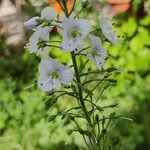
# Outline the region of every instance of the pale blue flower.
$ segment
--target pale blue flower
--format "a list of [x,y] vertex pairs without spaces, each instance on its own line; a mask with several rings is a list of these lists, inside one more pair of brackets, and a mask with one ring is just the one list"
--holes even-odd
[[73,78],[74,75],[73,70],[61,64],[57,61],[56,60],[49,57],[47,57],[42,59],[39,65],[39,74],[38,85],[41,90],[46,92],[59,89],[61,86],[61,84],[67,84],[71,82]]

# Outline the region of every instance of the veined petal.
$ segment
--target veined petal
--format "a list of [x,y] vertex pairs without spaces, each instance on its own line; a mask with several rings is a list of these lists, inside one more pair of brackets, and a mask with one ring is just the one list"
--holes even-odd
[[53,88],[52,85],[51,81],[48,76],[40,76],[38,80],[38,85],[41,90],[45,92],[52,91]]
[[93,61],[94,61],[98,69],[101,69],[102,65],[103,65],[105,60],[107,56],[107,54],[105,50],[103,48],[101,43],[100,38],[93,35],[90,35],[89,37],[91,40],[92,45],[92,49],[90,53],[88,54],[88,58]]
[[40,36],[40,33],[41,32],[37,31],[33,33],[29,39],[29,41],[32,45],[34,43],[37,44],[38,42],[38,40]]
[[52,86],[52,90],[56,90],[60,88],[61,87],[61,83],[60,80],[56,79],[55,79],[51,81]]
[[[81,45],[78,45],[76,49],[74,51],[75,54],[79,54],[78,53],[82,54],[86,54],[86,48],[87,48],[84,42],[83,41],[79,44]],[[83,50],[84,48],[84,52]]]
[[77,47],[78,49],[78,46],[82,43],[82,39],[80,37],[74,38],[76,39],[70,38],[67,36],[63,38],[62,42],[62,46],[63,50],[68,51],[72,51],[76,49]]
[[74,76],[74,73],[72,69],[66,67],[62,67],[60,71],[61,77],[60,75],[60,79],[61,83],[66,84],[72,81]]
[[35,17],[34,17],[30,19],[25,22],[24,21],[24,26],[29,29],[33,29],[39,24],[37,20],[40,18],[37,16]]
[[39,30],[39,32],[40,36],[39,36],[41,39],[45,41],[49,41],[49,35],[52,28],[46,27],[42,28]]
[[101,15],[100,15],[99,19],[101,27],[104,29],[112,30],[113,29],[112,24],[107,18],[106,20],[106,18],[103,14]]
[[76,26],[78,26],[82,35],[82,36],[86,36],[90,31],[91,29],[91,25],[89,21],[85,19],[74,19]]
[[54,66],[53,68],[53,66],[54,62],[52,58],[48,57],[44,58],[43,58],[40,63],[39,66],[39,73],[42,74],[48,74],[52,71],[53,71]]
[[118,37],[114,31],[113,33],[113,28],[112,23],[108,20],[102,15],[101,15],[99,19],[102,31],[105,36],[112,44],[116,44],[118,40]]
[[93,35],[89,35],[89,38],[91,42],[94,47],[102,47],[101,39],[98,37]]
[[37,44],[31,43],[33,44],[29,43],[28,43],[26,47],[28,50],[29,48],[30,53],[36,53],[38,48]]
[[41,13],[41,17],[48,20],[53,20],[57,19],[57,10],[51,7],[47,7],[43,9]]
[[105,36],[111,43],[115,45],[115,43],[116,45],[118,41],[118,37],[116,33],[112,31],[105,30],[103,31],[102,29],[104,36],[105,34]]

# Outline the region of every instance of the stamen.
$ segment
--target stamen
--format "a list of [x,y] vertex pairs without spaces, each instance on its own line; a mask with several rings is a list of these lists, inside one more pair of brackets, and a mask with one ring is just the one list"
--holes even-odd
[[[58,79],[59,75],[58,71],[54,71],[50,73],[50,77],[53,79]],[[54,84],[53,81],[52,84]]]
[[80,33],[79,33],[78,29],[74,28],[73,28],[70,33],[70,35],[72,38],[76,38]]

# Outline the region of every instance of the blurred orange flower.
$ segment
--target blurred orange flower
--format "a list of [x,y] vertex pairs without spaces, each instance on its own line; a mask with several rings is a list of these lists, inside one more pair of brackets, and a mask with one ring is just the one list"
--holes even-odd
[[[48,0],[51,7],[52,7],[56,9],[57,9],[57,10],[59,14],[60,15],[61,15],[63,11],[60,5],[59,4],[56,0]],[[67,0],[67,5],[68,11],[71,11],[72,8],[74,3],[74,0]]]
[[[48,0],[51,7],[55,8],[58,12],[58,16],[59,14],[58,18],[62,13],[63,11],[59,3],[55,0]],[[74,3],[74,0],[67,0],[67,7],[68,11],[71,11]],[[52,33],[57,34],[58,33],[57,28],[58,27],[54,27],[52,31]]]

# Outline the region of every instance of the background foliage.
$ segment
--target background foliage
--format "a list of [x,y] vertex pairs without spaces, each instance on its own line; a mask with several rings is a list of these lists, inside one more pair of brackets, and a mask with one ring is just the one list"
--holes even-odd
[[[38,58],[28,53],[28,51],[17,53],[11,52],[4,43],[4,39],[1,35],[0,44],[0,67],[1,65],[0,74],[0,149],[9,150],[15,149],[18,150],[32,150],[36,149],[43,150],[49,149],[56,150],[61,148],[67,150],[79,149],[79,146],[84,147],[84,143],[77,132],[69,137],[67,134],[68,128],[71,128],[72,124],[67,120],[63,121],[59,118],[52,122],[48,122],[48,116],[55,113],[58,110],[66,108],[73,104],[68,97],[64,97],[65,100],[61,101],[55,108],[51,110],[52,100],[41,92],[36,86],[37,74],[37,68],[39,60]],[[117,47],[113,47],[106,43],[107,50],[109,48],[110,57],[105,65],[107,67],[115,67],[119,69],[120,73],[116,73],[113,77],[117,78],[117,85],[106,90],[103,95],[103,103],[119,102],[118,112],[125,115],[125,116],[133,119],[133,122],[125,120],[119,120],[110,132],[111,142],[115,145],[119,144],[119,150],[148,150],[150,146],[150,129],[149,131],[150,121],[149,117],[150,109],[150,75],[150,29],[150,14],[139,15],[138,12],[142,1],[138,1],[134,0],[132,6],[132,10],[129,15],[123,14],[116,16],[116,22],[117,32],[125,36],[125,37]],[[37,13],[36,9],[29,3],[24,3],[23,6],[24,11],[28,12],[28,15],[33,16]],[[50,54],[54,57],[59,57],[65,63],[70,60],[67,55],[61,57],[60,53],[55,50],[55,53]],[[93,9],[89,7],[89,11],[85,11],[82,15],[87,15],[92,18],[94,15],[87,13]],[[96,17],[99,15],[96,12]]]

